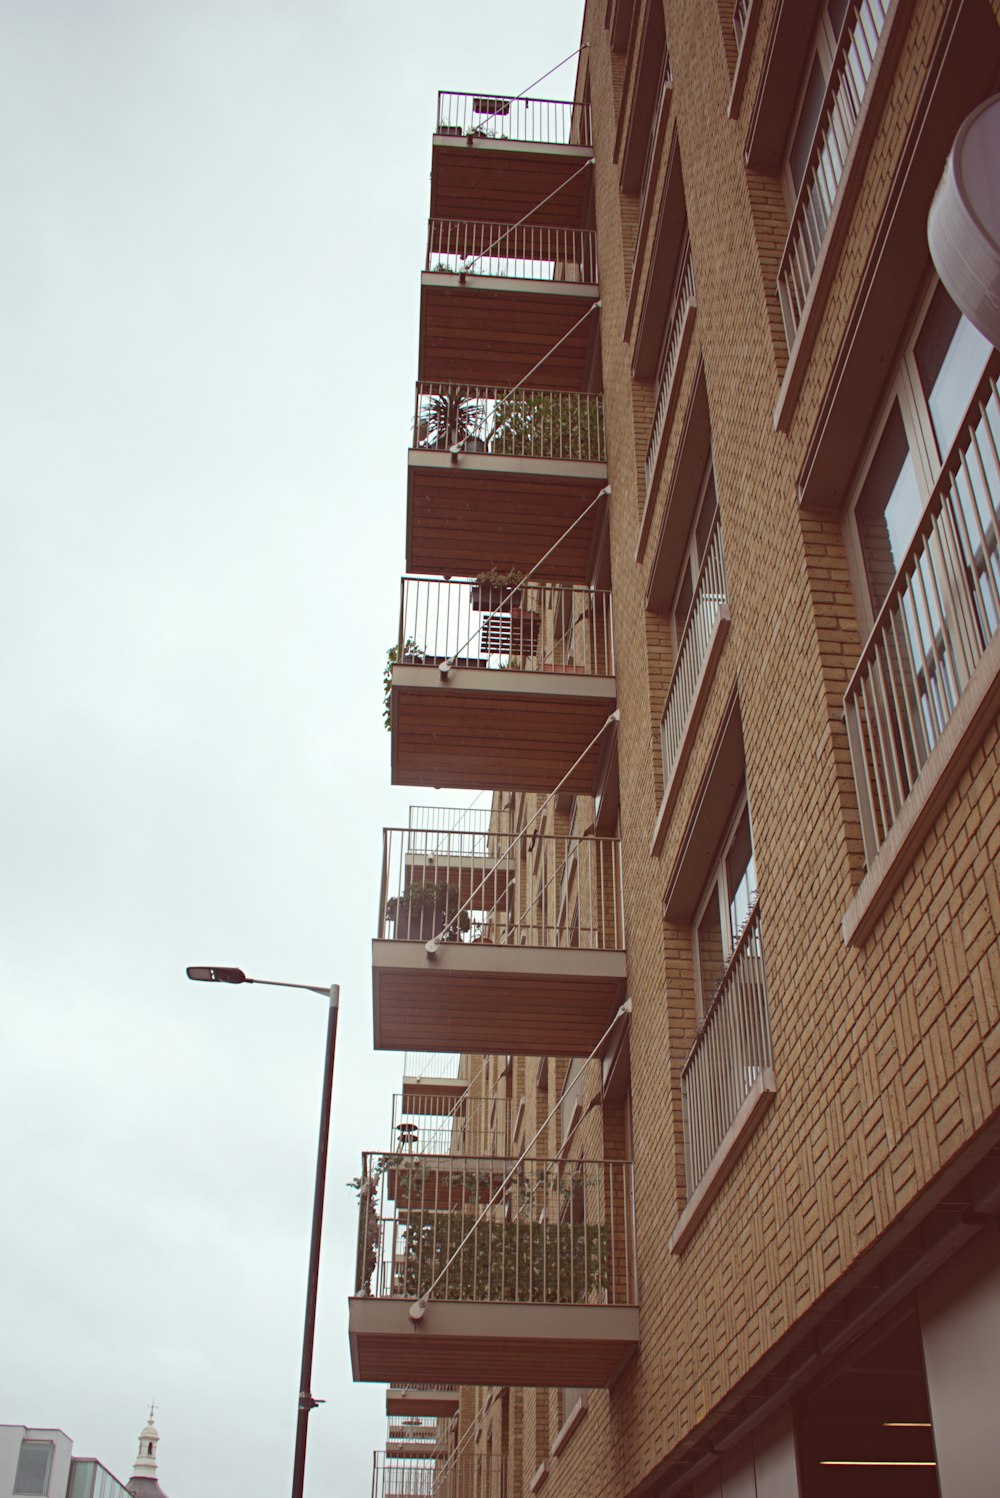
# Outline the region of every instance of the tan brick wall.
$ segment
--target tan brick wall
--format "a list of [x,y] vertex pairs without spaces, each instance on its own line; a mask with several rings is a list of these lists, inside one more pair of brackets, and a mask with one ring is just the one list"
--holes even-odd
[[[796,484],[947,8],[946,0],[916,0],[899,11],[907,31],[787,435],[775,430],[774,413],[788,358],[773,284],[788,225],[777,179],[747,172],[742,153],[778,0],[762,0],[740,114],[726,117],[734,56],[726,38],[727,0],[644,0],[663,5],[674,78],[671,125],[681,150],[697,290],[697,314],[656,492],[648,499],[648,541],[635,560],[646,500],[643,465],[655,394],[649,382],[633,385],[625,318],[640,205],[622,194],[612,150],[625,80],[623,57],[608,54],[603,0],[588,0],[585,62],[596,122],[595,208],[600,244],[603,361],[611,480],[611,555],[618,671],[622,851],[631,1019],[631,1104],[642,1325],[641,1351],[611,1391],[592,1392],[586,1417],[552,1467],[545,1498],[619,1498],[645,1479],[908,1209],[939,1172],[995,1121],[1000,1100],[1000,731],[992,724],[863,948],[845,946],[840,922],[865,870],[843,718],[843,694],[862,645],[840,517],[800,511]],[[690,829],[717,733],[734,690],[740,695],[778,1095],[683,1255],[669,1253],[669,1236],[686,1201],[679,1076],[697,1026],[690,930],[662,921],[662,899]],[[657,730],[674,663],[669,627],[643,604],[698,358],[704,358],[732,623],[659,856],[649,853],[663,785]],[[506,1444],[517,1498],[550,1448],[561,1419],[558,1391],[462,1394],[462,1428]],[[524,1143],[560,1097],[567,1063],[547,1061],[545,1089],[537,1090],[538,1061],[517,1059],[509,1079],[493,1064],[482,1085],[525,1098]],[[583,1155],[621,1157],[629,1148],[626,1114],[590,1108],[572,1148]],[[551,1156],[562,1143],[557,1115],[532,1152]],[[662,195],[667,149],[652,191]],[[550,810],[547,830],[568,831]]]
[[[649,843],[662,785],[656,730],[672,665],[669,637],[642,607],[652,546],[635,562],[651,392],[631,385],[624,325],[634,204],[622,200],[608,142],[613,136],[615,85],[603,33],[603,3],[588,6],[589,74],[599,143],[595,187],[602,265],[602,331],[613,497],[611,546],[619,672],[622,829],[632,1026],[632,1099],[643,1338],[639,1356],[610,1394],[595,1392],[584,1422],[553,1467],[546,1493],[616,1495],[630,1491],[699,1422],[994,1116],[1000,1099],[998,886],[1000,757],[996,728],[988,734],[866,948],[845,947],[839,923],[864,868],[842,717],[843,692],[861,645],[840,519],[799,513],[797,476],[942,18],[940,0],[915,3],[899,75],[894,81],[789,435],[774,432],[773,414],[786,359],[773,282],[788,222],[775,179],[748,175],[741,154],[774,4],[762,10],[740,119],[725,120],[729,78],[717,8],[687,0],[664,5],[674,75],[673,113],[682,157],[698,293],[697,323],[676,409],[685,410],[698,349],[704,356],[732,617],[731,630],[661,855],[651,859]],[[685,1254],[670,1255],[666,1241],[685,1200],[677,1078],[696,1025],[689,931],[662,923],[659,905],[690,822],[717,728],[734,686],[740,691],[779,1096]],[[655,540],[680,436],[675,417],[648,533]]]

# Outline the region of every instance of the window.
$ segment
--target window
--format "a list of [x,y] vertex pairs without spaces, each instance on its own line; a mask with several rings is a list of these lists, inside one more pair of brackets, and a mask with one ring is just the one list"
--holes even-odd
[[681,572],[673,602],[672,617],[675,655],[685,636],[694,606],[703,606],[703,601],[696,596],[702,565],[718,514],[718,505],[713,469],[710,463],[701,487],[701,493],[694,522],[682,553]]
[[848,8],[848,0],[829,0],[822,10],[813,45],[798,108],[786,148],[783,181],[790,212],[794,209],[806,172],[830,76],[834,66],[838,40]]
[[44,1495],[48,1493],[48,1489],[53,1447],[52,1442],[23,1440],[20,1448],[14,1486],[14,1495]]
[[790,214],[790,230],[777,281],[788,346],[793,344],[862,111],[891,0],[826,0],[806,61],[800,97],[785,144],[782,166],[782,182]]
[[661,721],[661,747],[665,795],[679,766],[682,746],[691,733],[696,701],[712,674],[708,666],[716,638],[716,624],[728,603],[714,470],[710,457],[698,489],[691,526],[683,545],[678,548],[678,570],[670,610],[673,641],[673,669]]
[[907,340],[861,470],[847,519],[848,544],[863,632],[871,632],[844,701],[868,863],[888,834],[930,753],[940,739],[1000,623],[1000,411],[996,391],[997,358],[986,341],[958,311],[940,285],[934,285]]
[[[870,624],[885,600],[968,411],[991,349],[986,340],[960,313],[939,284],[928,300],[918,331],[905,348],[876,441],[852,511],[853,529],[863,577],[861,591],[863,619]],[[986,559],[980,542],[977,569],[981,571]],[[986,540],[995,569],[996,547]]]
[[746,927],[756,902],[756,876],[748,805],[744,791],[699,906],[693,928],[695,968],[700,1018],[704,1018],[724,976],[736,946]]

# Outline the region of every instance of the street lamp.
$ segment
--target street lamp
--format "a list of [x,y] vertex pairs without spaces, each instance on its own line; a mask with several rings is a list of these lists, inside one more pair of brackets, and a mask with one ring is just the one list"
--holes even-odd
[[302,1498],[309,1413],[321,1402],[311,1395],[311,1381],[321,1240],[325,1191],[334,1062],[339,1004],[339,985],[333,983],[327,988],[312,985],[249,978],[239,968],[190,967],[186,969],[189,980],[237,984],[248,983],[304,990],[327,996],[329,1008],[313,1209],[296,1433],[292,1488],[292,1498]]

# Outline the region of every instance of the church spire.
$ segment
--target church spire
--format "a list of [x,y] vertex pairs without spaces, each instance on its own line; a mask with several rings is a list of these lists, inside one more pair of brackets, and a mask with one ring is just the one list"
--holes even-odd
[[139,1438],[139,1449],[133,1472],[133,1478],[150,1478],[155,1480],[157,1472],[157,1464],[156,1451],[159,1439],[159,1435],[154,1423],[155,1405],[151,1404],[148,1421]]

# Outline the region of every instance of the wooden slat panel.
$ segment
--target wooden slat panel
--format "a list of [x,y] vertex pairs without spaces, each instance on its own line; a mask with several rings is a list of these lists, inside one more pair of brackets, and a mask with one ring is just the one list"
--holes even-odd
[[579,150],[556,147],[543,151],[527,152],[511,145],[476,142],[469,146],[464,139],[453,144],[435,141],[432,158],[431,217],[447,219],[481,219],[513,224],[522,220],[558,227],[581,228],[586,198],[591,184],[592,170],[579,171],[585,157]]
[[[459,577],[472,576],[497,564],[529,572],[589,505],[605,482],[606,466],[595,462],[593,479],[509,474],[498,457],[488,471],[471,472],[459,463],[440,470],[410,467],[406,565],[409,572]],[[594,529],[603,507],[596,507],[568,533],[538,576],[569,583],[588,581]]]
[[597,314],[584,318],[589,303],[579,296],[517,292],[482,292],[471,277],[466,287],[445,283],[439,288],[422,288],[417,377],[423,380],[512,387],[524,382],[526,388],[585,390],[598,328]]
[[[451,693],[429,667],[427,690],[392,688],[393,783],[416,786],[551,792],[599,732],[614,706],[614,686],[609,680],[607,698],[585,700],[541,695],[534,681],[527,681],[523,695],[492,695],[488,672],[468,673],[483,678],[482,689]],[[599,738],[566,782],[565,789],[573,794],[593,794],[602,746]],[[529,678],[541,673],[522,673]]]
[[376,972],[375,1048],[407,1051],[422,1048],[456,1053],[581,1056],[590,1054],[606,1030],[623,995],[621,981],[604,978],[589,981],[490,974],[470,976],[429,971],[420,944],[412,972]]

